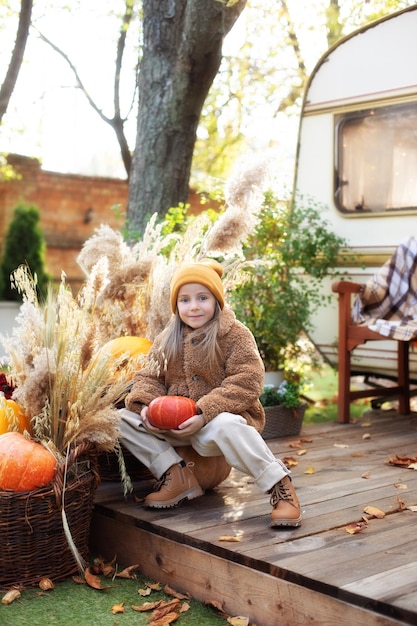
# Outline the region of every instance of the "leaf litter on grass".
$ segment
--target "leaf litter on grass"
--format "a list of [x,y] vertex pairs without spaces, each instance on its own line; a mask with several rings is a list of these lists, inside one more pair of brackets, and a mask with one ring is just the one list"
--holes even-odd
[[[147,580],[143,575],[138,575],[138,565],[128,567],[118,572],[114,559],[111,566],[103,561],[95,559],[88,569],[87,577],[75,576],[66,581],[54,584],[48,591],[37,588],[16,590],[12,595],[14,599],[9,605],[0,605],[0,623],[4,626],[42,626],[46,623],[51,626],[113,626],[117,624],[121,626],[167,626],[175,622],[181,625],[215,626],[229,620],[229,624],[234,624],[235,617],[227,615],[222,609],[209,602],[205,604],[193,599],[187,594],[183,594],[169,586]],[[145,596],[144,589],[149,590],[146,600],[139,604],[138,599]],[[152,594],[156,600],[149,601]],[[3,597],[7,590],[1,590]]]

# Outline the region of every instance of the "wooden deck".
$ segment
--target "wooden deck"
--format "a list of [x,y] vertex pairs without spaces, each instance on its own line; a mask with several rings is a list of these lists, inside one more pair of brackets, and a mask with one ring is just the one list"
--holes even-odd
[[[325,424],[305,426],[300,436],[267,441],[273,451],[279,458],[294,457],[299,463],[291,472],[302,505],[304,520],[300,529],[279,530],[269,528],[270,506],[266,495],[259,492],[248,477],[233,470],[229,478],[213,491],[176,509],[160,511],[146,509],[132,499],[124,500],[119,482],[103,482],[97,492],[91,539],[91,549],[109,559],[115,555],[121,565],[140,563],[142,573],[204,601],[216,601],[228,615],[246,615],[256,626],[335,626],[417,624],[417,512],[404,508],[417,504],[417,471],[386,464],[389,456],[398,455],[417,456],[417,414],[402,418],[393,412],[373,411],[354,424]],[[346,533],[347,525],[361,520],[363,515],[369,519],[366,529],[357,534]],[[135,482],[135,495],[142,498],[150,489],[151,481]],[[386,513],[383,519],[371,518],[363,512],[370,504]],[[220,541],[221,536],[240,536],[239,542]],[[304,454],[298,455],[299,449],[290,446],[301,438]]]

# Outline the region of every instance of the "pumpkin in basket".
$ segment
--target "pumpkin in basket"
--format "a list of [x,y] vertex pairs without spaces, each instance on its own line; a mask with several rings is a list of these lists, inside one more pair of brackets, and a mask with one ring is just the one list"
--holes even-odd
[[12,431],[16,430],[22,434],[26,429],[30,434],[30,421],[28,417],[25,413],[22,407],[19,406],[14,400],[1,396],[0,399],[0,435]]
[[190,418],[197,414],[198,410],[195,401],[187,397],[167,395],[156,398],[150,402],[148,409],[148,417],[149,421],[154,427],[162,429],[177,429],[180,424]]
[[49,483],[54,478],[56,470],[56,460],[52,453],[42,445],[32,440],[28,439],[20,433],[16,432],[8,432],[0,435],[0,490],[10,490],[18,492],[30,491],[43,486]]

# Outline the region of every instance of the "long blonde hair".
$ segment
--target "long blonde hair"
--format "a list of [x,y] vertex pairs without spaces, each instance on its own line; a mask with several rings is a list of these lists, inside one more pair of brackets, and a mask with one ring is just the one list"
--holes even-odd
[[[180,358],[183,350],[183,346],[184,330],[186,326],[179,315],[177,308],[175,313],[166,327],[162,334],[159,355],[157,356],[161,370],[166,370],[170,361],[174,361]],[[201,357],[207,364],[210,369],[221,361],[223,356],[217,340],[221,310],[219,303],[216,300],[216,307],[213,317],[202,329],[204,336],[202,340],[199,344],[199,350],[201,350]]]

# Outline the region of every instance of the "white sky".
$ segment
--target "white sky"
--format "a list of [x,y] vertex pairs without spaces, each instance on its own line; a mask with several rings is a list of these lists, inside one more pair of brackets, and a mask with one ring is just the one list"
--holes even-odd
[[[43,167],[55,171],[121,177],[126,177],[114,131],[98,117],[79,90],[73,88],[74,78],[66,63],[32,31],[29,39],[24,62],[8,112],[0,131],[0,152],[11,152],[41,158]],[[110,96],[111,103],[114,57],[115,51],[114,39],[119,35],[114,20],[107,18],[108,6],[115,10],[124,6],[122,0],[79,0],[81,8],[77,8],[77,0],[73,0],[70,13],[64,9],[48,8],[41,7],[35,2],[35,21],[41,31],[68,54],[98,105],[103,107]],[[291,184],[292,171],[298,124],[298,117],[272,119],[272,112],[260,106],[256,115],[247,120],[246,131],[259,148],[272,136],[277,138],[277,145],[272,155],[281,165],[286,183]],[[292,15],[300,20],[298,35],[304,46],[303,55],[311,70],[327,44],[311,25],[317,17],[316,5],[322,5],[324,0],[287,0]],[[0,6],[0,26],[5,25],[0,32],[3,44],[0,51],[0,81],[5,73],[15,35],[16,23],[9,17],[5,19]],[[232,47],[239,49],[244,28],[243,18],[250,15],[247,7],[226,40],[225,53]],[[134,114],[125,128],[132,150],[135,141],[136,120]],[[133,68],[136,59],[134,53],[129,62]],[[129,89],[125,99],[132,97]],[[104,110],[109,116],[112,110]],[[18,0],[9,0],[18,5]],[[38,15],[41,9],[45,15]],[[101,17],[96,11],[102,10]]]

